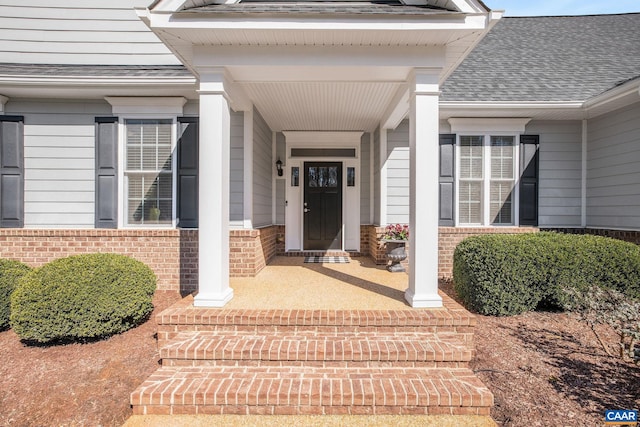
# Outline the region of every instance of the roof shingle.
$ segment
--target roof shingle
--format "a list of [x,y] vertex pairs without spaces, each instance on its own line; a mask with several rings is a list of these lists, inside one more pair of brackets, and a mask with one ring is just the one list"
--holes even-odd
[[442,88],[442,101],[566,101],[584,101],[640,75],[640,14],[560,17],[504,18],[496,25],[446,81]]

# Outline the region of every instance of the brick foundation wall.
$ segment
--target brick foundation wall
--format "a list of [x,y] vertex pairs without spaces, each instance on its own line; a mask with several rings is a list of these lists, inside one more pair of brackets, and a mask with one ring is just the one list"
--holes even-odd
[[587,234],[608,237],[629,242],[640,245],[640,231],[622,230],[601,229],[579,228],[555,228],[553,229],[544,229],[540,231],[552,231],[570,234]]
[[230,277],[253,277],[266,266],[269,261],[277,254],[277,238],[279,231],[279,226],[270,226],[259,229],[235,229],[230,231]]
[[537,232],[538,228],[526,227],[489,227],[467,228],[445,227],[439,227],[439,277],[444,278],[448,278],[452,277],[453,271],[453,256],[456,246],[463,240],[468,237],[487,234],[517,234]]
[[180,292],[184,295],[197,291],[198,287],[198,230],[192,229],[190,230],[180,230],[180,281],[179,285]]
[[[189,257],[183,257],[183,238],[185,251],[189,250],[193,236],[193,231],[171,230],[41,230],[19,229],[0,229],[0,257],[17,260],[34,267],[38,267],[56,259],[72,255],[87,253],[117,253],[130,256],[148,265],[156,273],[158,290],[179,290],[181,285],[181,261]],[[187,282],[190,287],[193,279],[189,278]],[[189,276],[194,273],[190,271],[185,275]]]
[[[130,256],[148,265],[157,276],[157,289],[163,291],[179,291],[184,295],[197,291],[198,281],[198,230],[106,230],[102,229],[62,230],[0,229],[0,257],[20,261],[34,267],[39,267],[57,258],[86,253],[117,253]],[[254,230],[230,230],[230,277],[255,276],[276,254],[278,232],[284,232],[275,226]]]

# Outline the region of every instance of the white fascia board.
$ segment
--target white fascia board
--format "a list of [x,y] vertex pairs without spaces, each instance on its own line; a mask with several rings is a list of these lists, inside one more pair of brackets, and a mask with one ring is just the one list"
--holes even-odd
[[634,80],[627,83],[603,93],[584,102],[584,109],[590,110],[620,99],[624,97],[637,94],[640,95],[640,80]]
[[170,13],[157,13],[153,10],[149,15],[150,27],[154,29],[230,29],[253,30],[328,30],[332,31],[349,30],[362,30],[385,31],[393,30],[406,31],[419,31],[472,30],[485,29],[487,25],[487,14],[465,15],[455,12],[427,18],[423,20],[418,19],[408,20],[406,16],[388,16],[383,19],[374,17],[369,18],[361,16],[357,18],[330,16],[324,19],[318,18],[301,19],[294,16],[277,17],[273,16],[257,19],[249,19],[243,16],[229,15],[219,15],[214,18],[206,14],[190,14],[182,13],[178,18]]
[[112,107],[112,113],[116,115],[137,114],[141,113],[148,114],[158,114],[179,115],[183,115],[183,107],[186,103],[187,99],[183,97],[105,97],[105,99]]
[[451,126],[451,133],[483,131],[504,132],[509,132],[524,133],[526,125],[532,120],[529,118],[451,118],[447,120]]
[[195,46],[194,51],[194,67],[203,67],[266,66],[282,67],[293,66],[306,66],[317,67],[320,63],[324,69],[333,66],[346,67],[350,66],[415,67],[427,67],[436,68],[445,66],[445,48],[441,46],[405,46],[401,47],[393,46],[384,47],[372,46]]
[[9,98],[5,96],[1,95],[0,96],[0,113],[4,113],[4,107],[7,102],[8,102]]
[[486,9],[482,7],[479,3],[475,1],[459,0],[450,0],[460,12],[469,13],[473,13],[486,12]]

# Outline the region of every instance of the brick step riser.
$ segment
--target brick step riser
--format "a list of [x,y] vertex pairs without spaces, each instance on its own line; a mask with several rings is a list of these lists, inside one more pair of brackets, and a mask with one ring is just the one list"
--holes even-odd
[[371,334],[419,333],[455,335],[457,340],[470,348],[474,348],[473,337],[473,327],[467,326],[438,326],[426,327],[422,326],[388,327],[381,328],[377,327],[307,326],[273,326],[257,325],[251,326],[239,325],[160,325],[157,332],[158,342],[158,348],[163,348],[181,332],[208,332],[231,333],[254,335],[271,335],[276,333],[305,334]]
[[142,405],[133,407],[133,415],[439,415],[466,416],[471,415],[490,416],[490,407],[452,407],[442,406],[420,407],[385,406],[273,406],[231,405],[227,406],[203,405]]
[[364,362],[358,361],[282,361],[260,360],[202,360],[162,358],[162,366],[185,367],[202,367],[211,366],[240,367],[244,366],[257,367],[298,367],[321,368],[389,368],[393,367],[402,368],[443,368],[458,369],[469,368],[469,362],[465,361],[388,361],[384,362],[368,361]]

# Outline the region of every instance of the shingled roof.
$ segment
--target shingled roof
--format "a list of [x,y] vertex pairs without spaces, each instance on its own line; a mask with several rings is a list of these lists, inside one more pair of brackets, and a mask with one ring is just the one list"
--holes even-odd
[[597,15],[591,16],[503,18],[478,45],[448,79],[443,86],[441,100],[446,101],[584,101],[640,76],[640,14],[625,14],[621,15]]
[[184,77],[194,77],[183,65],[81,65],[59,64],[30,64],[0,63],[0,76],[18,76],[22,77],[29,76],[70,77],[101,77],[116,78],[120,77],[159,78]]

